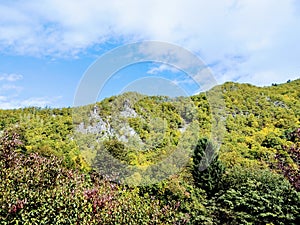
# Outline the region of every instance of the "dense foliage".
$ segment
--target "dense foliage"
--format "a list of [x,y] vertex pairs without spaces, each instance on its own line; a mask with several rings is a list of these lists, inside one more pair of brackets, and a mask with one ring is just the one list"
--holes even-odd
[[[261,88],[246,84],[226,83],[215,88],[207,93],[202,93],[188,99],[184,98],[173,99],[162,96],[147,97],[133,92],[105,99],[95,105],[76,108],[51,109],[29,108],[10,110],[0,110],[0,224],[300,224],[300,79],[288,83]],[[140,186],[141,182],[156,169],[155,164],[166,159],[179,146],[184,150],[169,160],[164,171],[166,178],[158,182]],[[127,183],[112,182],[101,169],[110,167],[111,157],[121,162],[124,176],[130,175]],[[220,120],[224,120],[225,130],[220,148],[210,133],[215,121],[214,114],[218,114]],[[208,97],[217,91],[221,93],[226,108],[215,112]],[[184,168],[177,167],[181,160],[186,163]],[[197,126],[196,135],[194,130],[188,128]],[[190,157],[185,161],[184,155]]]
[[0,165],[1,169],[0,178],[0,190],[1,194],[0,201],[0,224],[110,224],[114,223],[129,224],[133,223],[138,224],[161,223],[183,223],[187,219],[178,212],[179,201],[172,200],[168,202],[159,201],[154,195],[140,195],[138,189],[134,189],[112,183],[100,177],[94,173],[84,173],[74,170],[68,169],[62,166],[60,161],[55,157],[44,158],[37,153],[31,153],[28,155],[16,152],[22,144],[18,134],[5,132],[1,140],[1,152]]

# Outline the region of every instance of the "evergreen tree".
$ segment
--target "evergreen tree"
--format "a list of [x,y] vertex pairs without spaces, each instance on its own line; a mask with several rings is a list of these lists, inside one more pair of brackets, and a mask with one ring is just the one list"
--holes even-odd
[[217,152],[215,151],[216,149],[212,142],[205,138],[199,140],[197,145],[194,151],[194,155],[193,160],[194,163],[192,172],[196,186],[205,190],[210,196],[217,191],[220,181],[224,172],[224,167],[220,161],[219,161]]

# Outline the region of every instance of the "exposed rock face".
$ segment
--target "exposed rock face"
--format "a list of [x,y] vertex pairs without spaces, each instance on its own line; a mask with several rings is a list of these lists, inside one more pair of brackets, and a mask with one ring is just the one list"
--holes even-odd
[[[129,100],[125,100],[123,104],[123,108],[121,112],[115,112],[112,117],[106,118],[102,118],[99,114],[99,110],[97,106],[93,106],[93,111],[90,112],[89,121],[89,125],[82,122],[78,125],[77,130],[79,133],[86,134],[92,134],[97,135],[97,139],[100,138],[100,139],[110,137],[117,137],[120,141],[127,142],[130,137],[138,138],[138,135],[133,128],[132,129],[124,118],[134,118],[138,116],[135,110],[131,108]],[[112,123],[108,122],[112,120],[114,121]]]
[[121,135],[119,135],[117,136],[118,140],[119,140],[123,142],[128,142],[129,139],[135,137],[137,139],[139,139],[139,135],[135,132],[135,130],[128,125],[123,127],[122,127],[120,131]]
[[276,107],[287,108],[289,108],[285,105],[286,104],[281,101],[275,101],[274,104]]
[[121,116],[127,118],[131,118],[129,117],[133,118],[137,117],[137,115],[136,111],[132,108],[131,107],[130,102],[129,100],[125,100],[123,105],[123,109],[120,113]]
[[78,127],[77,130],[79,132],[85,134],[91,133],[92,134],[111,134],[112,130],[111,129],[110,124],[103,121],[101,117],[98,122],[94,125],[90,125],[86,127],[85,126],[84,122],[81,122]]
[[77,131],[83,134],[105,134],[110,135],[112,131],[109,123],[104,121],[100,116],[98,113],[97,108],[96,110],[95,106],[93,112],[90,113],[89,122],[93,121],[92,125],[88,125],[88,126],[82,122],[81,122],[77,128]]
[[286,104],[284,102],[280,101],[271,101],[273,100],[269,97],[266,97],[266,100],[270,102],[273,102],[274,106],[284,108],[288,108]]

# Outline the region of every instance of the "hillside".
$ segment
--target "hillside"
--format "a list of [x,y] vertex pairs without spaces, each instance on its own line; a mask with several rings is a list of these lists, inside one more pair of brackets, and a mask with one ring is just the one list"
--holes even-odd
[[189,98],[184,97],[172,98],[164,96],[146,96],[136,93],[128,93],[111,97],[92,105],[75,108],[52,109],[30,108],[10,110],[0,110],[0,164],[1,168],[0,181],[0,193],[4,193],[0,198],[0,224],[42,224],[223,224],[300,224],[300,79],[283,84],[275,84],[269,87],[258,87],[251,85],[228,82],[209,91]]

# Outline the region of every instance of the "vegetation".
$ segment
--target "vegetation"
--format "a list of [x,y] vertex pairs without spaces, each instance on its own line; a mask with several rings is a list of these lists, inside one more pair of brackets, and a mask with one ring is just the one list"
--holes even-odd
[[[106,99],[94,105],[76,108],[51,109],[29,108],[10,110],[0,110],[0,224],[300,224],[300,79],[283,84],[278,84],[267,87],[256,87],[248,84],[226,83],[207,92],[188,98],[178,98],[174,99],[163,96],[148,97],[135,93],[128,93]],[[217,92],[223,96],[215,101],[213,107],[211,101]],[[224,133],[217,124],[224,125]]]

